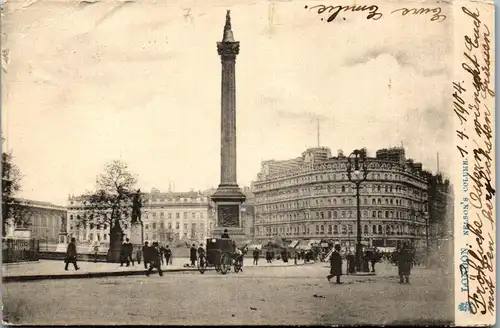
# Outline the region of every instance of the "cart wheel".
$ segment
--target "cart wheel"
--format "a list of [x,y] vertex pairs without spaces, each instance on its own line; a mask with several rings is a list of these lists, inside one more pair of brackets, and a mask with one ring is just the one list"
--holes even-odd
[[229,255],[227,253],[223,253],[220,260],[221,265],[220,269],[222,274],[225,274],[230,270],[231,262]]
[[202,256],[199,256],[197,261],[198,267],[199,272],[202,274],[206,271],[207,264],[206,262],[206,258]]

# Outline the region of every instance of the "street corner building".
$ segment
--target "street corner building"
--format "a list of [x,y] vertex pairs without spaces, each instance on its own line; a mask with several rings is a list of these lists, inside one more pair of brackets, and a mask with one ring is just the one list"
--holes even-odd
[[[354,183],[349,180],[347,172],[348,159],[340,150],[337,156],[332,156],[329,147],[308,148],[300,157],[283,161],[271,160],[261,162],[261,169],[252,185],[255,210],[255,238],[263,242],[276,236],[298,240],[327,240],[347,248],[356,245],[357,208]],[[367,176],[360,189],[360,210],[363,246],[391,249],[395,249],[405,243],[422,250],[430,245],[437,249],[452,241],[453,213],[453,198],[449,181],[443,178],[441,174],[433,174],[422,169],[422,164],[406,158],[403,147],[376,150],[376,157],[366,157]]]

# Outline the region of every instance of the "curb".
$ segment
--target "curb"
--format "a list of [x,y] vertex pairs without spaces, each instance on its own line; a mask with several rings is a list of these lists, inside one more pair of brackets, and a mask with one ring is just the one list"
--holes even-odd
[[[109,277],[130,276],[145,275],[146,270],[135,270],[133,271],[125,271],[103,272],[90,272],[86,273],[66,274],[58,274],[36,275],[30,275],[10,276],[2,277],[2,281],[5,283],[14,282],[37,281],[42,280],[53,280],[71,279],[94,278]],[[163,273],[176,272],[181,272],[198,271],[197,269],[191,268],[181,268],[175,269],[163,270]],[[214,269],[206,269],[209,271]],[[155,270],[152,274],[156,274]]]
[[[7,276],[1,278],[4,283],[15,282],[21,282],[32,281],[49,280],[78,279],[93,278],[112,277],[145,275],[145,270],[130,270],[128,271],[119,271],[97,272],[93,272],[69,274],[56,274],[34,275],[29,275]],[[178,272],[198,272],[198,268],[178,268],[176,269],[167,269],[163,270],[163,273]],[[284,267],[295,267],[315,263],[306,263],[308,264],[286,265],[262,266],[247,266],[244,268],[261,268]],[[214,271],[214,268],[207,268],[206,271]],[[155,270],[152,274],[156,274]]]

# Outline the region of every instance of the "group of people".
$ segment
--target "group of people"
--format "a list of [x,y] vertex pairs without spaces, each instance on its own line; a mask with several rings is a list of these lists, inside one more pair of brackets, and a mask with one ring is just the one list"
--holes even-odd
[[[403,246],[393,255],[393,259],[398,266],[399,283],[404,284],[409,284],[409,277],[411,273],[411,270],[414,259],[414,252],[407,244],[403,244]],[[330,273],[327,277],[329,282],[335,276],[337,284],[341,284],[340,277],[342,274],[342,262],[343,258],[340,252],[341,248],[338,244],[334,246],[334,250],[330,258]],[[383,257],[378,256],[377,252],[370,252],[372,253],[365,252],[364,257],[364,264],[370,262],[372,266],[371,271],[375,273],[375,264]],[[355,258],[353,254],[349,252],[346,257],[347,261],[347,272],[350,274],[354,273],[355,269]]]

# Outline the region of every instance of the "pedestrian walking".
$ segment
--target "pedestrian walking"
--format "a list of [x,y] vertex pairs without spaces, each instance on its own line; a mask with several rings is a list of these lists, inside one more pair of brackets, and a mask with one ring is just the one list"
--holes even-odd
[[404,284],[409,284],[409,276],[410,276],[413,259],[412,253],[407,244],[404,244],[400,251],[398,252],[396,260],[397,260],[398,268],[398,272],[400,279],[399,283],[401,284],[406,283]]
[[66,253],[65,264],[65,270],[68,271],[68,267],[70,263],[72,263],[74,267],[75,271],[80,269],[77,265],[77,255],[76,240],[75,238],[71,238],[71,242],[68,244]]
[[141,249],[137,249],[136,252],[136,257],[138,265],[142,264],[141,263],[142,257],[142,251]]
[[[121,265],[119,266],[123,266],[124,262],[128,268],[130,266],[132,253],[133,246],[130,242],[128,238],[126,238],[126,240],[122,243],[121,250],[121,254],[120,252],[121,258]],[[132,263],[133,265],[133,260]]]
[[197,255],[197,250],[194,243],[193,245],[192,243],[192,247],[190,249],[190,256],[191,266],[195,266],[196,265]]
[[350,274],[354,274],[355,272],[355,258],[351,251],[349,251],[346,257],[347,263],[347,273]]
[[133,245],[130,241],[129,238],[126,238],[126,253],[127,265],[128,267],[130,262],[133,265],[131,266],[135,266],[134,260],[133,257]]
[[142,247],[142,252],[143,258],[144,268],[147,269],[147,266],[149,262],[149,244],[147,240]]
[[169,245],[167,245],[165,250],[164,257],[165,255],[166,265],[172,264],[171,260],[172,254],[172,252],[170,248],[169,249]]
[[166,249],[163,244],[160,247],[160,255],[161,263],[163,266],[164,262],[164,258]]
[[160,276],[163,276],[163,272],[161,268],[160,250],[159,247],[158,242],[153,242],[152,246],[148,248],[149,267],[147,271],[146,272],[146,276],[148,276],[152,273],[154,268],[156,268],[157,269]]
[[337,284],[341,284],[340,279],[340,277],[342,273],[342,257],[340,254],[340,250],[341,248],[339,244],[335,244],[334,249],[335,249],[330,258],[330,275],[326,276],[329,282],[331,278],[336,277],[336,282]]
[[259,258],[260,256],[260,252],[258,248],[256,246],[253,252],[253,265],[258,265]]
[[98,257],[98,253],[100,244],[98,240],[95,240],[93,243],[94,259],[94,263],[97,263]]

